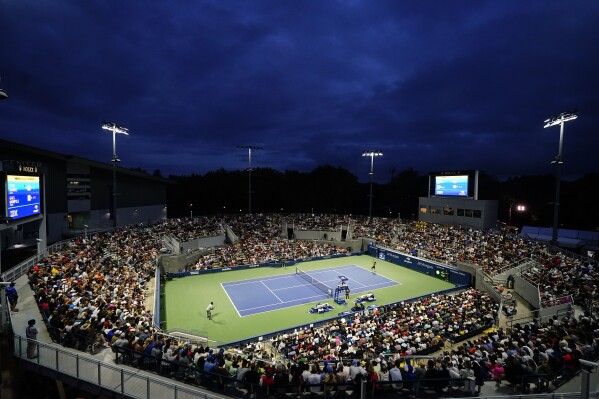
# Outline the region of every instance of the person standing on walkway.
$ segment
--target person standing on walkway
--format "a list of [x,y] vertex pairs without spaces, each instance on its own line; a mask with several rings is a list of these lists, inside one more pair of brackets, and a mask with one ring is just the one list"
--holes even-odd
[[207,316],[208,320],[212,320],[212,310],[214,310],[214,306],[212,301],[208,306],[206,310],[207,312]]
[[10,305],[10,310],[13,312],[18,312],[18,310],[16,307],[18,299],[18,294],[15,287],[15,282],[11,282],[9,286],[9,287],[6,288],[6,295]]
[[27,347],[27,358],[30,359],[37,357],[36,352],[37,343],[36,342],[38,331],[35,326],[36,320],[32,319],[28,321],[28,326],[26,327]]

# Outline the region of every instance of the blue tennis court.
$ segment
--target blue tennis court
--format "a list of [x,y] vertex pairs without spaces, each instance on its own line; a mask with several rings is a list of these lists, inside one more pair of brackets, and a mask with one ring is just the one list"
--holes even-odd
[[[221,284],[226,293],[241,317],[313,302],[317,301],[328,300],[332,302],[332,298],[314,285],[296,274],[294,268],[290,268],[290,274],[286,275],[252,279],[225,283]],[[355,265],[346,266],[314,270],[306,272],[309,276],[334,289],[340,282],[339,276],[343,275],[348,278],[347,284],[350,288],[352,295],[401,284]]]

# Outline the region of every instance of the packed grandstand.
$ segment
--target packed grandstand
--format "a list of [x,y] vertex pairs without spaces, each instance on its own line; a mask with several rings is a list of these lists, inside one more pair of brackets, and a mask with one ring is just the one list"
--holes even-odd
[[[573,375],[579,367],[578,359],[596,359],[599,354],[599,324],[593,315],[592,300],[597,298],[597,279],[593,262],[550,251],[545,245],[522,238],[512,229],[482,230],[381,218],[356,218],[333,215],[261,215],[207,217],[166,221],[148,226],[136,225],[73,239],[58,251],[49,254],[29,270],[28,278],[52,339],[66,346],[84,349],[98,346],[111,347],[120,361],[177,378],[223,390],[284,389],[291,384],[295,389],[353,391],[359,379],[366,381],[370,390],[412,391],[419,389],[473,393],[485,383],[510,384],[525,392],[531,387],[542,391]],[[448,264],[463,262],[475,266],[491,277],[527,260],[535,261],[536,266],[522,271],[521,276],[538,287],[543,306],[550,306],[565,296],[584,310],[577,318],[571,313],[514,325],[510,329],[496,328],[500,304],[487,293],[470,288],[450,295],[434,295],[382,306],[331,320],[320,325],[276,333],[267,342],[249,341],[227,348],[212,348],[169,337],[154,325],[147,295],[150,281],[154,276],[157,257],[168,252],[160,237],[173,233],[181,242],[219,234],[229,228],[239,239],[198,256],[197,262],[186,266],[187,270],[201,270],[315,257],[348,252],[342,242],[306,241],[281,237],[283,219],[299,228],[317,231],[333,231],[347,225],[353,237],[364,237],[385,248]]]

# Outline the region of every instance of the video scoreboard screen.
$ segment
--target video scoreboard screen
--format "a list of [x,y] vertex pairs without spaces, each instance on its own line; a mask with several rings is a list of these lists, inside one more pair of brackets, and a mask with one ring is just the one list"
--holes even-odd
[[8,174],[6,177],[6,216],[14,220],[20,219],[35,215],[40,215],[41,209],[40,176],[35,176],[13,175]]
[[435,176],[435,196],[449,196],[468,197],[469,175],[454,175],[452,176]]

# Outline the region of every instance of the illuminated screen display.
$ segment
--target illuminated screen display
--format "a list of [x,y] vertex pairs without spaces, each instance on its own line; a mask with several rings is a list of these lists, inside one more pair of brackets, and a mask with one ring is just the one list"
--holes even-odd
[[468,197],[468,175],[455,175],[453,176],[435,176],[435,196],[449,196]]
[[7,192],[7,217],[11,218],[14,220],[23,218],[34,215],[39,215],[41,210],[40,201],[40,176],[6,175]]

